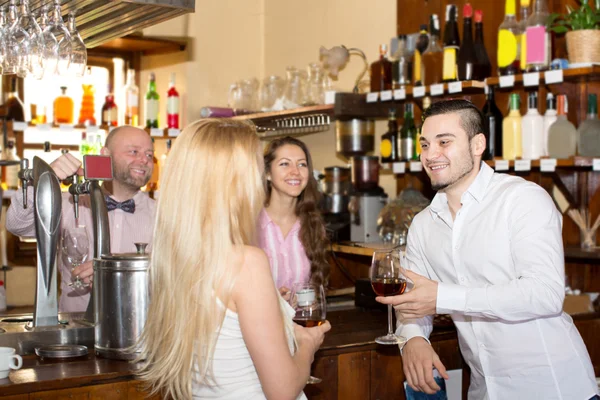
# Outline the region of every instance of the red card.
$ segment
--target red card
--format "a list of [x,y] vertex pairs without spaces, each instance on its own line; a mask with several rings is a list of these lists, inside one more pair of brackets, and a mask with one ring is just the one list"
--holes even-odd
[[113,176],[112,165],[112,161],[110,156],[94,155],[84,155],[84,176],[86,180],[112,180]]

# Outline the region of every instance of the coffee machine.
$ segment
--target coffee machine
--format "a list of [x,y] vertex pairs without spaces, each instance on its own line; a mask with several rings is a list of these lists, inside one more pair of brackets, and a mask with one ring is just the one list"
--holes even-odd
[[331,242],[350,241],[350,214],[348,208],[352,188],[350,174],[350,168],[338,166],[325,167],[325,174],[322,187],[323,195],[323,214],[328,237]]
[[379,158],[376,156],[366,156],[354,156],[351,158],[353,191],[350,202],[349,207],[351,218],[351,228],[350,237],[351,241],[369,243],[380,241],[377,228],[377,222],[380,212],[387,203],[387,195],[379,185]]

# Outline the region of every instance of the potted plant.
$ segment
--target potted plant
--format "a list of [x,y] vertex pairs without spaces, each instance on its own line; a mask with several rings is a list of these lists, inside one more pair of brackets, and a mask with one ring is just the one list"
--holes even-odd
[[550,30],[556,33],[566,33],[567,47],[569,62],[570,64],[591,63],[600,63],[600,0],[594,0],[594,7],[591,6],[589,0],[577,0],[579,7],[573,9],[570,5],[566,5],[567,13],[563,15],[554,13],[550,15],[549,24]]

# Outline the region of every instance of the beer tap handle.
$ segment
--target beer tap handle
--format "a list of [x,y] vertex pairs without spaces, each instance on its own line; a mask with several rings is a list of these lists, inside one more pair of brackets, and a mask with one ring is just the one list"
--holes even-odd
[[69,193],[73,196],[74,208],[75,219],[78,219],[79,215],[78,211],[79,207],[79,194],[90,194],[90,181],[86,181],[82,183],[77,183],[77,175],[73,175],[72,179],[74,183],[69,186]]
[[28,183],[32,176],[31,170],[29,170],[29,159],[22,159],[20,165],[21,168],[18,175],[22,183],[23,203],[23,208],[26,209],[27,207],[27,189]]

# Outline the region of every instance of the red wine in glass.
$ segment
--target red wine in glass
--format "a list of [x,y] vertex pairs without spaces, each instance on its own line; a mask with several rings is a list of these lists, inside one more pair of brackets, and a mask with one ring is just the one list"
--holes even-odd
[[376,278],[371,281],[372,286],[375,293],[379,296],[393,296],[403,294],[406,289],[407,283],[405,279],[399,278]]

